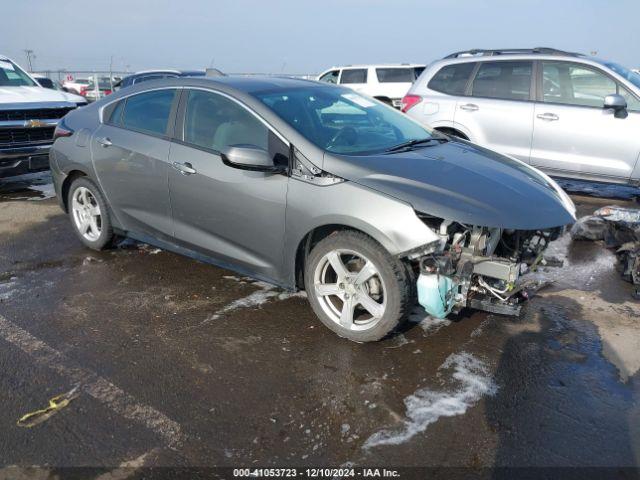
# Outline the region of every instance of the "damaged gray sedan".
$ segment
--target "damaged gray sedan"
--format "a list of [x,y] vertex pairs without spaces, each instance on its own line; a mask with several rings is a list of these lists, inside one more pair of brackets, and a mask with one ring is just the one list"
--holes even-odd
[[521,162],[429,130],[390,107],[343,88],[295,79],[214,77],[164,80],[126,89],[66,116],[57,128],[50,158],[56,192],[80,240],[91,249],[106,249],[117,236],[127,236],[290,289],[305,289],[311,306],[322,322],[339,335],[358,342],[378,340],[397,328],[418,300],[430,315],[441,317],[468,307],[507,312],[519,302],[519,278],[526,265],[539,260],[547,244],[575,219],[575,208],[566,194],[549,177]]

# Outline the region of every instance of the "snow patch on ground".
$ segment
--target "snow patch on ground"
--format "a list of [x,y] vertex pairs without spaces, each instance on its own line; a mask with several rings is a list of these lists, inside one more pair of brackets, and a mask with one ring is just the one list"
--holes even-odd
[[496,394],[497,389],[486,364],[481,360],[466,352],[461,352],[449,356],[439,369],[453,371],[452,378],[459,384],[458,388],[452,391],[435,391],[428,388],[421,388],[403,400],[406,406],[406,418],[401,427],[380,430],[369,437],[362,447],[366,449],[383,445],[398,445],[407,441],[417,434],[423,432],[442,417],[450,417],[464,414],[467,410],[478,402],[483,396]]
[[266,303],[272,299],[281,300],[286,300],[295,297],[306,298],[306,293],[302,291],[298,292],[287,292],[269,283],[231,276],[225,276],[224,278],[242,283],[249,281],[254,286],[259,288],[247,296],[238,299],[225,306],[207,318],[204,323],[217,319],[235,310],[243,308],[254,308],[259,307]]
[[41,185],[30,185],[28,189],[36,191],[39,193],[40,197],[32,197],[27,200],[41,200],[55,197],[56,195],[54,187],[52,183]]
[[11,277],[7,281],[0,283],[0,301],[4,301],[9,299],[17,292],[16,285],[17,287],[16,277]]
[[436,318],[429,316],[423,308],[417,305],[409,315],[409,321],[419,324],[425,333],[431,334],[436,332],[442,328],[451,324],[451,320]]

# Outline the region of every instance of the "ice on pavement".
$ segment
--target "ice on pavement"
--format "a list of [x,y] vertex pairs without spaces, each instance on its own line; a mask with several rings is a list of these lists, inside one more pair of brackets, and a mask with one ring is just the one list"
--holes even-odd
[[405,398],[406,418],[401,427],[380,430],[369,437],[362,447],[366,449],[383,445],[396,445],[404,443],[416,435],[425,431],[428,427],[442,417],[448,417],[462,415],[485,395],[492,395],[496,393],[497,388],[486,364],[481,360],[466,352],[451,354],[439,368],[443,371],[453,371],[452,378],[458,386],[450,391],[436,391],[429,388],[422,388]]
[[[235,300],[222,308],[209,317],[210,320],[215,320],[228,313],[238,309],[259,307],[271,299],[284,300],[294,297],[305,297],[305,292],[297,292],[293,293],[284,291],[275,286],[265,282],[257,281],[251,281],[252,285],[259,288],[247,296]],[[224,277],[228,279],[232,279],[243,283],[245,283],[236,277],[228,276]]]

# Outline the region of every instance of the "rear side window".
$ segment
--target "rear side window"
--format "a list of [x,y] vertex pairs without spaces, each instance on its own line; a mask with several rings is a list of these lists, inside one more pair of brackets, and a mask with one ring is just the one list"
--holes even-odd
[[501,62],[482,62],[474,80],[472,86],[472,96],[494,98],[508,100],[529,100],[531,87],[532,73],[532,62],[506,61]]
[[340,82],[342,84],[362,84],[367,82],[367,69],[346,69],[342,71],[342,76]]
[[143,93],[132,96],[127,99],[122,117],[122,126],[127,128],[152,134],[165,135],[166,132],[175,90],[160,90]]
[[110,125],[120,126],[122,118],[122,113],[124,109],[125,99],[117,102],[106,107],[104,111],[104,117],[105,123],[112,124]]
[[415,73],[413,68],[377,68],[376,71],[377,78],[380,83],[413,83],[416,77]]
[[429,89],[451,95],[464,95],[466,86],[469,78],[476,64],[474,63],[460,63],[462,64],[451,65],[443,67],[431,80],[428,84]]
[[328,83],[335,84],[338,82],[339,72],[339,70],[335,70],[328,72],[323,75],[319,78],[319,81]]

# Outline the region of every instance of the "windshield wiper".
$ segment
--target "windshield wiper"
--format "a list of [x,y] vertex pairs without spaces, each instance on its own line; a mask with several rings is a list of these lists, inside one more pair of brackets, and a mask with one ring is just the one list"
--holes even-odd
[[442,143],[448,142],[449,140],[443,137],[430,137],[428,138],[411,140],[391,147],[384,152],[389,153],[396,152],[404,150],[410,150],[414,147],[419,145],[428,144],[433,142]]

